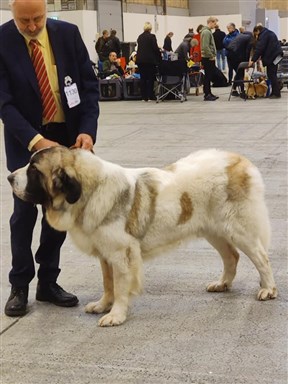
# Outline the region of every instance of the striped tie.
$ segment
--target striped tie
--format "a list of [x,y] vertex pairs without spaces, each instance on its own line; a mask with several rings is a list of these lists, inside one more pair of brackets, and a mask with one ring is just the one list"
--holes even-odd
[[51,122],[57,111],[57,107],[56,104],[49,81],[47,71],[45,64],[43,55],[38,44],[39,44],[37,40],[30,40],[29,44],[32,50],[32,62],[34,67],[40,90],[43,109],[43,117],[47,122]]

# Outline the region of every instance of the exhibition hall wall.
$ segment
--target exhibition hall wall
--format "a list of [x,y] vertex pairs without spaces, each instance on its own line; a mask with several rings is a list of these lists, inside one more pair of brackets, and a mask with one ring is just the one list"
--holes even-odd
[[[123,13],[123,34],[125,42],[136,42],[137,38],[143,31],[143,26],[146,21],[150,21],[153,27],[152,32],[156,34],[157,40],[161,48],[165,37],[168,32],[175,32],[171,42],[174,50],[181,42],[185,34],[188,33],[188,28],[194,28],[195,32],[198,25],[202,24],[206,25],[207,16],[197,16],[193,17],[185,16],[179,16],[127,13]],[[48,12],[48,16],[76,24],[79,28],[83,39],[87,47],[91,60],[95,61],[97,57],[95,51],[95,42],[99,35],[97,21],[97,12],[92,10],[66,11]],[[270,22],[269,28],[273,30],[280,37],[278,39],[287,38],[287,18],[274,18]],[[219,20],[219,27],[227,33],[226,26],[229,22],[234,22],[238,28],[242,23],[242,18],[240,14],[234,14],[232,15],[216,15]],[[0,10],[0,25],[12,18],[10,10]],[[105,28],[109,29],[114,27],[107,25]]]

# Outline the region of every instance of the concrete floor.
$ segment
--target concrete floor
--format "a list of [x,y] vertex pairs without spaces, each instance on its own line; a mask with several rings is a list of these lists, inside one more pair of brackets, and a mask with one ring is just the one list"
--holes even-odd
[[[65,289],[78,295],[80,306],[66,309],[35,301],[36,278],[30,285],[29,314],[22,318],[8,318],[2,313],[10,290],[7,276],[10,267],[9,230],[8,222],[11,212],[11,192],[7,181],[3,145],[3,135],[1,134],[1,359],[0,383],[5,384],[127,384],[170,383],[221,384],[287,384],[287,177],[287,111],[288,91],[283,89],[281,100],[260,99],[244,101],[236,98],[228,102],[228,89],[222,88],[214,90],[221,98],[215,102],[203,102],[202,96],[189,95],[188,102],[166,101],[159,104],[138,101],[102,102],[96,153],[105,159],[127,166],[162,166],[201,148],[216,147],[238,152],[248,157],[259,167],[265,180],[272,227],[271,262],[280,294],[276,301],[258,302],[255,298],[259,285],[258,273],[246,256],[242,255],[234,285],[230,292],[214,294],[205,292],[205,284],[217,278],[222,268],[220,258],[208,244],[200,240],[180,247],[172,253],[164,255],[145,264],[145,286],[143,295],[134,299],[127,322],[121,326],[112,328],[101,328],[97,326],[98,315],[85,314],[83,308],[86,303],[100,296],[102,291],[99,261],[80,253],[68,239],[63,247],[61,262],[62,271],[58,281]],[[36,249],[38,237],[37,228],[34,245]]]

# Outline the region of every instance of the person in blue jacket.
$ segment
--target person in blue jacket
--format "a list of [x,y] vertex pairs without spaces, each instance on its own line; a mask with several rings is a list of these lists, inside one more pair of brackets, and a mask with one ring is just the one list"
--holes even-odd
[[268,98],[275,99],[281,98],[281,92],[277,77],[278,64],[281,60],[283,56],[283,51],[280,43],[278,39],[276,34],[272,31],[266,28],[261,25],[256,25],[253,30],[253,33],[256,39],[256,46],[252,57],[249,64],[251,67],[259,59],[261,58],[263,64],[267,69],[267,76],[271,83],[272,92]]
[[227,26],[228,33],[223,40],[223,45],[225,49],[227,59],[228,69],[228,81],[229,85],[231,85],[233,77],[233,64],[229,50],[229,45],[233,39],[235,39],[239,32],[236,28],[235,24],[233,23],[229,23]]
[[[13,19],[0,26],[0,116],[4,125],[5,149],[8,170],[12,172],[28,163],[32,153],[51,146],[63,145],[91,150],[96,139],[97,123],[99,113],[98,100],[98,82],[87,51],[77,26],[61,21],[46,18],[47,5],[45,0],[10,0]],[[12,286],[11,293],[5,306],[5,315],[10,316],[24,316],[27,311],[29,285],[35,274],[35,268],[31,244],[38,211],[34,205],[23,201],[14,195],[14,209],[10,221],[10,233],[12,260],[12,268],[9,274],[9,280]],[[60,271],[59,266],[60,250],[67,233],[56,231],[49,226],[43,214],[41,225],[40,243],[34,257],[39,266],[36,299],[64,307],[72,307],[78,303],[78,298],[65,290],[56,283]],[[49,86],[41,93],[41,82],[37,80],[38,67],[34,68],[32,60],[34,53],[32,46],[38,47],[44,60],[47,75]],[[47,117],[43,95],[47,95],[47,88],[53,100],[53,116]]]

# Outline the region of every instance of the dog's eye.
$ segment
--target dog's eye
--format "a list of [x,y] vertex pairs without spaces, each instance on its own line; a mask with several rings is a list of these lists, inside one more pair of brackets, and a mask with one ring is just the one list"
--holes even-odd
[[41,173],[37,167],[36,167],[33,163],[29,165],[28,170],[27,172],[34,175]]

